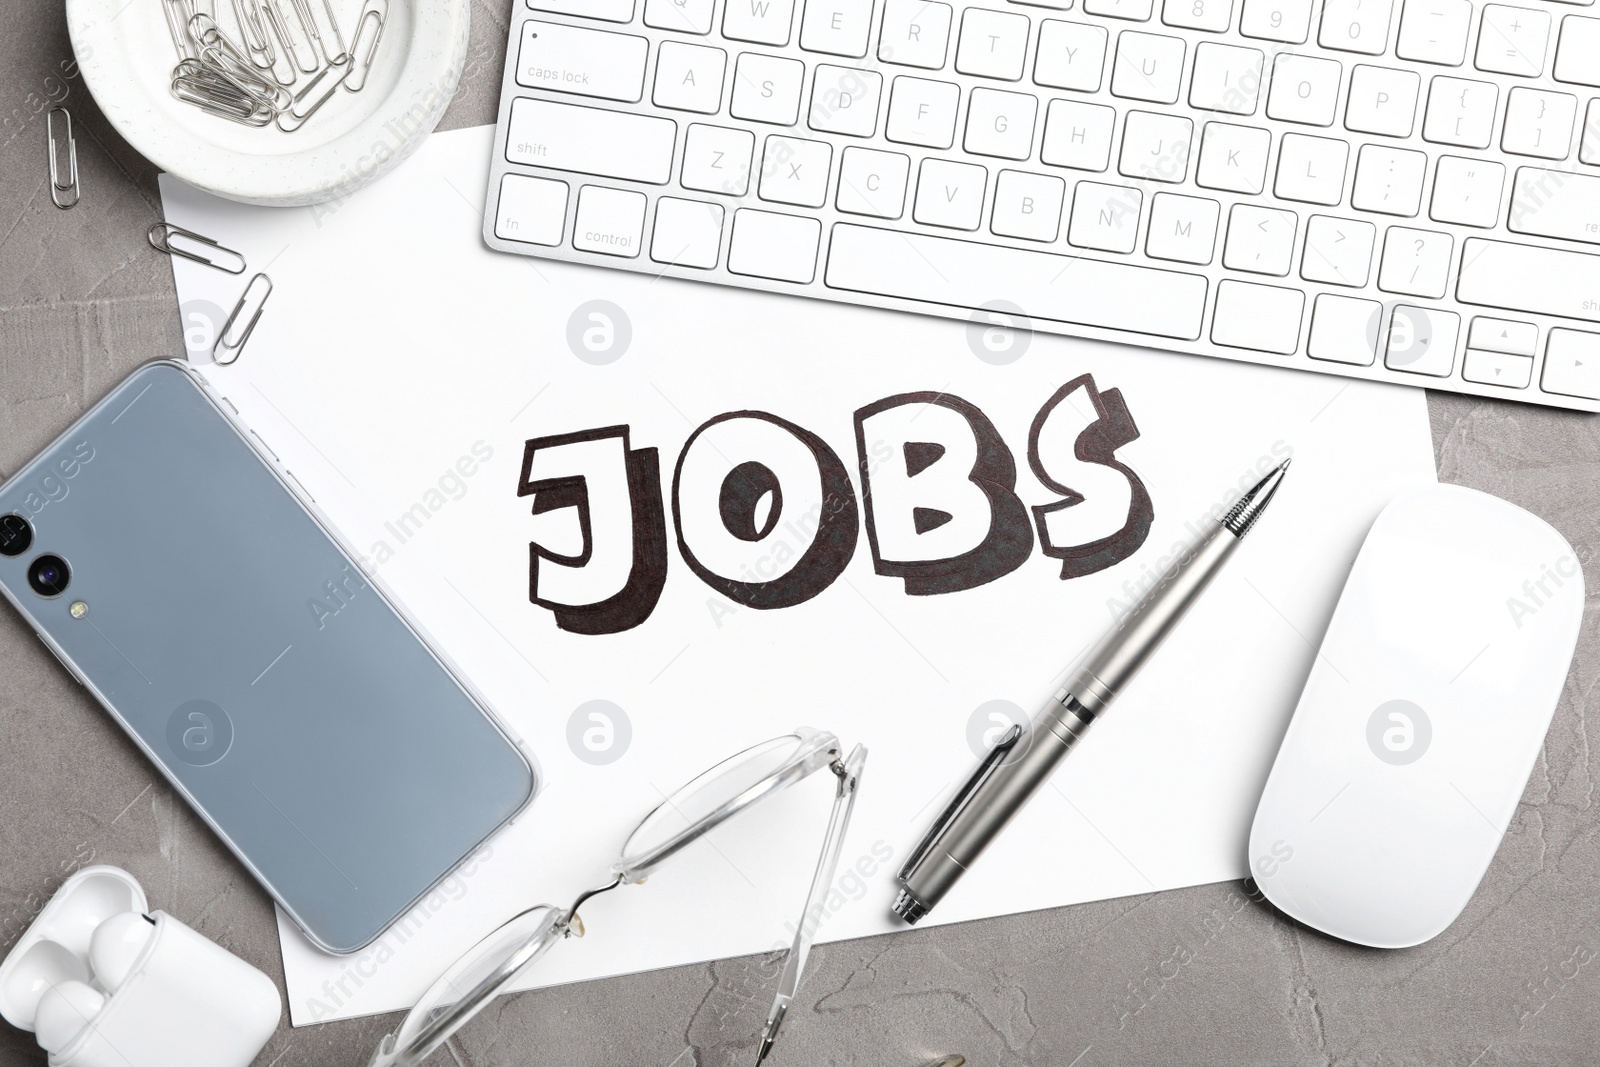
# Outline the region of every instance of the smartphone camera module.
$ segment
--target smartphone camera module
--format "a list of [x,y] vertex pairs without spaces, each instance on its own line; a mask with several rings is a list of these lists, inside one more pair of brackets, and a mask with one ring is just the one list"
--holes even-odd
[[33,533],[31,526],[25,518],[15,513],[0,516],[0,555],[7,557],[14,557],[23,553],[32,545]]
[[53,598],[63,594],[70,582],[70,571],[66,561],[58,556],[46,554],[35,559],[29,567],[27,576],[30,587],[41,597]]

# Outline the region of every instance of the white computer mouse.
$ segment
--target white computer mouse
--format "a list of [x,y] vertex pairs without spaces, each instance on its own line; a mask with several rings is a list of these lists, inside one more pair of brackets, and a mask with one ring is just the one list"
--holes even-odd
[[1573,655],[1584,603],[1583,572],[1569,543],[1546,522],[1498,498],[1459,486],[1439,485],[1401,495],[1382,511],[1358,554],[1267,782],[1249,837],[1249,869],[1272,904],[1305,924],[1348,941],[1386,949],[1414,946],[1439,934],[1460,914],[1475,890],[1507,829],[1544,740]]

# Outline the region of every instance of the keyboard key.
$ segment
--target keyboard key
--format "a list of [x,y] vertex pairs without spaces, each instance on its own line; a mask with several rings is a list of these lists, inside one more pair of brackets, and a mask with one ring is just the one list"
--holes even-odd
[[1344,175],[1350,146],[1346,141],[1298,134],[1284,134],[1280,144],[1279,162],[1273,193],[1279,199],[1336,206],[1343,197]]
[[851,146],[843,150],[836,202],[837,209],[841,212],[892,219],[899,218],[903,212],[910,161],[904,154]]
[[1115,116],[1114,108],[1102,105],[1055,99],[1048,106],[1040,160],[1051,165],[1104,173],[1108,166]]
[[1563,328],[1551,329],[1547,345],[1541,387],[1548,392],[1600,401],[1600,334]]
[[806,0],[801,21],[800,46],[803,50],[847,57],[862,57],[866,55],[873,14],[873,0]]
[[1524,312],[1550,314],[1600,323],[1600,301],[1595,294],[1600,291],[1600,255],[1469,237],[1464,243],[1456,299],[1464,303]]
[[815,130],[868,138],[876,132],[878,110],[882,87],[882,74],[872,71],[819,63],[815,69],[808,124]]
[[1100,88],[1109,33],[1103,26],[1049,19],[1041,23],[1034,75],[1034,81],[1039,85],[1094,93]]
[[1519,87],[1509,90],[1506,116],[1504,120],[1501,147],[1507,153],[1557,160],[1565,159],[1569,155],[1574,120],[1577,112],[1577,98],[1569,94]]
[[1392,0],[1325,0],[1318,38],[1318,42],[1323,48],[1374,55],[1382,54],[1387,48],[1389,26],[1392,9]]
[[720,110],[723,80],[727,57],[722,49],[673,41],[663,41],[658,48],[656,75],[652,101],[659,107],[712,114]]
[[754,137],[749,131],[704,124],[691,124],[686,132],[683,164],[680,181],[685,188],[742,197],[748,192]]
[[1038,101],[1036,96],[981,88],[973,88],[970,95],[963,147],[968,153],[1020,160],[1027,159],[1032,153],[1033,133]]
[[1209,42],[1197,45],[1188,103],[1194,108],[1248,116],[1256,111],[1263,71],[1264,57],[1259,49]]
[[737,41],[778,46],[785,46],[790,38],[795,0],[727,0],[723,22],[723,36]]
[[508,173],[502,178],[496,217],[495,234],[502,239],[551,246],[559,245],[562,239],[569,188],[564,181]]
[[1563,20],[1552,77],[1558,81],[1600,88],[1600,19],[1568,15]]
[[952,14],[951,5],[933,0],[887,0],[879,41],[878,58],[882,62],[937,70],[945,65]]
[[822,226],[818,219],[744,208],[735,211],[726,269],[735,274],[806,284],[815,279],[817,255]]
[[1600,165],[1600,97],[1590,100],[1586,113],[1580,142],[1579,157],[1581,162],[1591,165]]
[[1372,223],[1324,215],[1315,215],[1309,218],[1300,274],[1306,280],[1359,288],[1365,287],[1368,281],[1376,228]]
[[532,20],[523,23],[515,77],[519,85],[552,91],[636,103],[642,96],[648,41],[644,37]]
[[1549,31],[1550,17],[1546,11],[1495,4],[1484,6],[1474,64],[1479,70],[1529,77],[1538,77],[1543,71],[1545,54]]
[[921,163],[912,217],[918,223],[957,229],[976,230],[980,223],[988,172],[981,166],[947,160],[928,158]]
[[1268,97],[1267,114],[1270,118],[1310,125],[1329,126],[1334,122],[1342,70],[1338,61],[1283,53],[1276,56]]
[[1208,281],[1202,276],[1117,262],[844,224],[834,225],[825,281],[832,288],[918,300],[961,308],[975,308],[1000,296],[1015,302],[1030,318],[1129,331],[1152,336],[1194,340],[1200,335]]
[[1125,29],[1119,34],[1110,90],[1116,96],[1146,101],[1172,104],[1179,98],[1186,43],[1179,38]]
[[644,24],[651,27],[700,35],[710,34],[713,22],[714,0],[646,0]]
[[1384,291],[1436,299],[1443,297],[1448,283],[1453,240],[1449,234],[1392,225],[1387,231],[1379,272],[1378,287]]
[[1314,304],[1306,354],[1312,359],[1362,366],[1372,366],[1376,357],[1376,344],[1383,307],[1380,302],[1331,294],[1320,294]]
[[1077,247],[1124,253],[1132,252],[1135,247],[1143,196],[1138,188],[1080,180],[1075,188],[1067,239],[1068,243]]
[[1456,344],[1459,334],[1460,316],[1452,312],[1401,304],[1393,309],[1385,339],[1385,366],[1390,369],[1437,377],[1448,377],[1454,369]]
[[1416,217],[1420,207],[1428,161],[1425,153],[1370,144],[1363,146],[1358,157],[1357,173],[1351,204],[1356,209],[1383,214]]
[[1420,75],[1411,71],[1361,64],[1353,69],[1344,125],[1350,130],[1396,137],[1410,137],[1414,126],[1416,108],[1420,85]]
[[1311,0],[1245,0],[1239,31],[1245,37],[1298,44],[1304,43],[1308,37],[1312,5]]
[[709,269],[716,267],[719,256],[724,210],[722,205],[664,196],[658,199],[650,253],[652,260],[670,265]]
[[1185,180],[1193,131],[1192,121],[1188,118],[1142,111],[1129,111],[1125,120],[1123,141],[1119,157],[1119,173],[1125,176],[1169,183],[1180,183]]
[[956,84],[899,75],[893,82],[885,135],[889,141],[947,150],[953,143],[960,91]]
[[1017,81],[1022,77],[1031,21],[1026,15],[969,7],[963,14],[954,67],[959,73],[1004,80]]
[[1507,227],[1515,232],[1589,243],[1600,243],[1600,176],[1531,167],[1519,167],[1516,173]]
[[1535,323],[1482,316],[1473,317],[1469,331],[1468,348],[1532,358],[1537,351],[1538,328]]
[[995,199],[990,228],[994,234],[1043,242],[1053,242],[1058,235],[1066,184],[1060,177],[1013,170],[1002,170],[997,177]]
[[626,23],[632,21],[634,10],[634,0],[528,0],[528,7],[534,10],[572,15],[619,23]]
[[1469,347],[1465,353],[1462,376],[1467,381],[1504,387],[1510,389],[1524,389],[1530,384],[1534,361],[1532,357],[1513,355],[1477,349]]
[[1438,159],[1429,216],[1435,221],[1489,228],[1496,224],[1506,167],[1497,162],[1445,155]]
[[1305,296],[1300,290],[1231,280],[1219,282],[1211,333],[1212,342],[1220,345],[1284,355],[1293,354],[1298,347],[1299,331]]
[[1436,75],[1431,82],[1423,129],[1423,138],[1432,142],[1472,148],[1487,148],[1492,137],[1498,88],[1492,83]]
[[737,118],[779,125],[793,126],[798,118],[802,82],[805,74],[805,66],[800,61],[754,53],[743,53],[737,58],[729,113]]
[[1253,273],[1283,276],[1289,274],[1298,219],[1294,211],[1236,203],[1230,212],[1228,229],[1223,255],[1223,265],[1229,269]]
[[664,185],[670,176],[677,124],[668,119],[536,99],[520,98],[513,100],[508,121],[506,158],[513,163]]
[[1268,130],[1217,122],[1207,122],[1202,133],[1200,160],[1195,183],[1206,188],[1257,195],[1263,191],[1271,137]]
[[1152,14],[1154,0],[1084,0],[1084,11],[1090,14],[1133,21],[1148,21]]
[[1213,258],[1221,205],[1216,200],[1164,192],[1154,195],[1146,245],[1146,254],[1153,258],[1202,265],[1209,264]]
[[833,148],[826,142],[770,134],[766,139],[761,167],[758,195],[762,200],[799,206],[820,207],[825,203]]
[[1473,6],[1470,0],[1405,0],[1395,54],[1404,59],[1441,65],[1458,66],[1464,61],[1473,15]]
[[1165,0],[1162,15],[1162,22],[1170,26],[1220,33],[1226,32],[1231,22],[1232,0]]
[[642,193],[599,186],[585,185],[579,191],[572,244],[575,249],[626,258],[636,258],[639,254],[647,197]]

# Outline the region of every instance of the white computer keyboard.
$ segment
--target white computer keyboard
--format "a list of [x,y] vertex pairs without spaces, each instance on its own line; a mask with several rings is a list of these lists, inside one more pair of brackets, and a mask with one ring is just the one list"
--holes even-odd
[[1364,0],[957,0],[516,0],[483,230],[490,246],[505,251],[821,298],[1600,412],[1600,18],[1584,1]]

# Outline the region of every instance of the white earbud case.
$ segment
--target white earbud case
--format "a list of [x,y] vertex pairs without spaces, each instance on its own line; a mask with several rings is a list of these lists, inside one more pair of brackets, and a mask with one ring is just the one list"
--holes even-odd
[[[0,1015],[13,1025],[36,1033],[49,1052],[49,1067],[248,1067],[275,1031],[281,1011],[277,988],[264,974],[164,912],[147,913],[146,895],[133,876],[113,866],[92,866],[69,877],[0,965]],[[96,931],[109,921],[93,954],[107,974],[97,974],[90,958]]]

